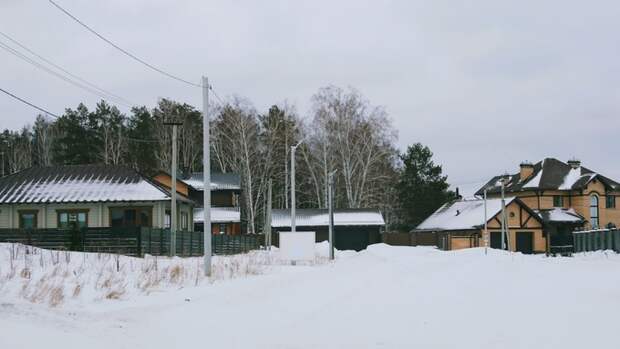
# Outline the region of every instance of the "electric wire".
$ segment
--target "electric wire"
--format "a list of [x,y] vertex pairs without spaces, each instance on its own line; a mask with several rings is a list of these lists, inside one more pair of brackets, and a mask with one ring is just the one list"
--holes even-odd
[[27,52],[66,74],[79,81],[98,91],[102,94],[109,96],[108,99],[118,100],[125,103],[129,105],[138,105],[122,97],[108,91],[90,82],[74,74],[62,67],[58,65],[39,54],[35,52],[7,34],[0,31],[0,35],[4,37]]
[[19,101],[36,109],[40,111],[56,118],[60,117],[59,116],[55,114],[50,112],[45,109],[25,100],[17,96],[12,93],[0,88],[0,91]]
[[49,2],[66,15],[90,32],[102,40],[118,50],[127,56],[140,63],[157,72],[170,78],[186,84],[191,86],[198,87],[202,88],[202,85],[188,81],[188,80],[181,78],[165,71],[164,70],[153,65],[140,58],[124,49],[99,33],[65,9],[58,4],[52,0],[48,0]]
[[[96,90],[90,87],[75,81],[53,70],[34,60],[20,52],[9,46],[5,43],[0,40],[0,48],[34,66],[66,82],[91,93],[95,95],[104,99],[109,99],[108,97],[102,94]],[[128,104],[118,102],[128,107],[132,106]]]

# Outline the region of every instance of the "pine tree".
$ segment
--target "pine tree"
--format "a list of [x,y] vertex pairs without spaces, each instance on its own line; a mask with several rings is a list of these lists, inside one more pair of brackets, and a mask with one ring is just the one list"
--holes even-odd
[[401,155],[403,166],[400,173],[397,189],[399,204],[400,220],[403,228],[409,230],[414,228],[443,204],[447,201],[454,198],[454,193],[448,190],[447,176],[442,175],[442,167],[439,165],[435,165],[432,159],[433,154],[429,148],[419,143],[416,143],[408,147],[407,151]]

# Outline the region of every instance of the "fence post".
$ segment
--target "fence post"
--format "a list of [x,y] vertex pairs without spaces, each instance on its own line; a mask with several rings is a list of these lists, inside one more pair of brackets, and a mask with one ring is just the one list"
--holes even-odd
[[141,227],[137,227],[137,255],[138,257],[142,257],[142,229]]

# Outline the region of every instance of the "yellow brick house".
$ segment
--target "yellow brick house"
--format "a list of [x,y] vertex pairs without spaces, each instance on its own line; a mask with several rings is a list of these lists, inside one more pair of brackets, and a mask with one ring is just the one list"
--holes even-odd
[[[570,160],[565,162],[552,158],[547,158],[536,163],[521,163],[518,172],[510,175],[499,175],[492,178],[475,193],[478,201],[486,194],[489,203],[500,199],[503,182],[507,205],[508,234],[509,238],[508,244],[513,251],[530,252],[559,252],[572,249],[572,232],[581,229],[595,229],[620,226],[620,211],[615,204],[620,193],[620,183],[583,166],[579,160]],[[442,221],[438,221],[437,214],[456,203],[452,202],[446,204],[413,231],[432,231],[444,236],[456,236],[454,231],[444,228],[457,218],[446,215],[441,216]],[[497,220],[493,211],[489,216],[488,226],[491,233],[491,247],[498,247],[496,235]],[[540,230],[532,226],[523,226],[522,210],[535,215],[534,219],[540,223]],[[475,222],[476,230],[484,225],[484,214],[478,213]],[[457,247],[471,247],[482,246],[479,240],[471,239],[471,244],[458,244]],[[454,249],[453,245],[442,246],[447,249]],[[477,236],[481,236],[482,232],[478,231]]]

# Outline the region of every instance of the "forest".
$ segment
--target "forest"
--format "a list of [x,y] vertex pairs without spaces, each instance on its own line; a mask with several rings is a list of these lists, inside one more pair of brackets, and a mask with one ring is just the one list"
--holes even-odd
[[[430,149],[420,144],[412,144],[404,154],[399,153],[396,143],[398,135],[385,108],[371,104],[357,89],[328,86],[319,89],[311,98],[310,110],[303,118],[292,104],[275,104],[265,111],[258,111],[247,97],[232,96],[210,106],[211,146],[211,171],[233,172],[241,174],[243,218],[248,233],[260,232],[263,224],[269,183],[272,182],[273,208],[290,208],[290,147],[299,143],[295,157],[297,207],[322,208],[327,207],[327,186],[329,174],[335,170],[335,207],[340,208],[380,208],[390,229],[411,229],[453,195],[448,189],[447,177],[442,175],[441,166],[433,164]],[[154,108],[134,107],[127,115],[106,101],[101,101],[91,111],[82,103],[74,109],[68,108],[58,119],[39,114],[34,122],[18,131],[4,130],[0,135],[0,161],[5,175],[33,166],[104,164],[129,166],[146,175],[152,175],[160,170],[170,171],[172,148],[171,127],[164,125],[164,119],[175,118],[182,122],[178,135],[178,163],[181,176],[202,170],[202,113],[193,106],[162,98]]]

